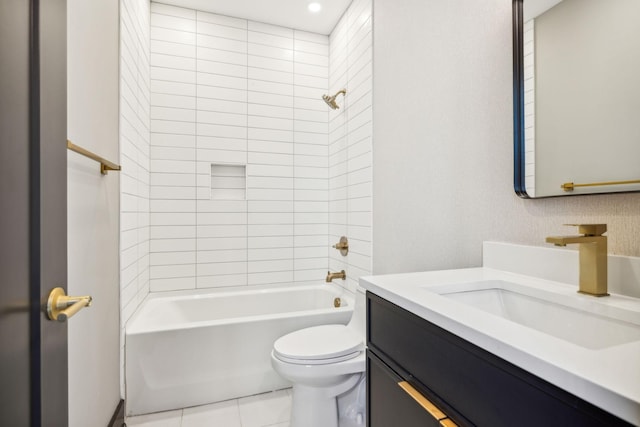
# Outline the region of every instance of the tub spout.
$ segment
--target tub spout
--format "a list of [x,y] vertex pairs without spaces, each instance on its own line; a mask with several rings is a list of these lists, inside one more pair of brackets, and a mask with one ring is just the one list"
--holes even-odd
[[346,275],[345,270],[341,270],[340,272],[335,272],[333,273],[329,271],[328,272],[326,279],[326,281],[327,283],[332,282],[333,279],[335,279],[339,278],[343,280],[347,279],[346,278]]

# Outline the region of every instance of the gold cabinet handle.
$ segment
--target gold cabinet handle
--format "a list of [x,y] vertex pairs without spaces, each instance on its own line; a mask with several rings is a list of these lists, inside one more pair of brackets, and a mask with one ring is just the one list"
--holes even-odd
[[397,385],[401,388],[415,401],[435,419],[439,422],[440,426],[445,427],[457,427],[457,424],[454,422],[445,414],[440,410],[430,401],[406,381],[400,381]]
[[47,315],[50,320],[56,320],[60,322],[64,322],[83,308],[91,305],[92,301],[92,296],[87,296],[73,297],[67,296],[64,289],[60,287],[55,287],[50,294],[47,303]]

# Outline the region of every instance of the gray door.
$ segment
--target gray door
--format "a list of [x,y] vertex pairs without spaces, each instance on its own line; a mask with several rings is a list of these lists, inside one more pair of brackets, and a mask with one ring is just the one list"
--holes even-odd
[[1,0],[0,6],[0,216],[0,424],[10,426],[66,426],[68,417],[67,374],[67,324],[47,320],[44,309],[50,289],[66,285],[66,0]]

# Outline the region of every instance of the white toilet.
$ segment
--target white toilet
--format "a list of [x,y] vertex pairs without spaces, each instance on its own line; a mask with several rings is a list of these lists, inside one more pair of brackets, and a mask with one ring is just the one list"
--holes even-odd
[[[350,322],[346,325],[323,325],[295,331],[276,340],[271,355],[272,367],[282,376],[293,383],[292,413],[290,427],[344,427],[339,423],[338,396],[345,425],[348,421],[349,426],[365,425],[364,398],[365,400],[364,379],[366,362],[365,355],[365,334],[366,326],[364,289],[357,288],[354,311]],[[350,419],[346,420],[345,413]]]

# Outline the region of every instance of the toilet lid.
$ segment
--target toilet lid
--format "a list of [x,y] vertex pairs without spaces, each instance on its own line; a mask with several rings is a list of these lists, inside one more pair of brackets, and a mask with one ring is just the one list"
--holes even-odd
[[280,338],[274,343],[274,355],[280,359],[289,363],[308,364],[326,364],[350,359],[358,355],[364,348],[363,339],[344,325],[323,325],[295,331]]

